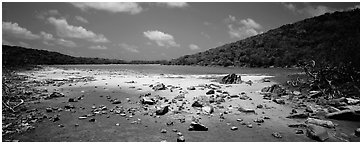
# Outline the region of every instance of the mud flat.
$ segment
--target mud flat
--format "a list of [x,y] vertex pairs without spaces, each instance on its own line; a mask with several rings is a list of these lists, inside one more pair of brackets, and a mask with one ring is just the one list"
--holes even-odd
[[294,142],[303,141],[307,142],[320,141],[334,142],[345,141],[359,141],[360,120],[343,120],[326,117],[344,110],[350,110],[351,114],[346,112],[348,116],[359,116],[359,100],[348,99],[344,108],[336,106],[324,105],[316,105],[314,101],[309,101],[304,98],[310,95],[284,89],[274,82],[268,79],[274,76],[258,75],[246,75],[236,74],[239,78],[234,84],[231,77],[228,82],[223,84],[218,81],[228,75],[185,75],[163,74],[149,74],[135,71],[117,70],[75,69],[63,69],[47,67],[42,69],[21,72],[17,73],[27,78],[18,84],[26,85],[20,93],[27,93],[28,99],[17,110],[16,117],[9,115],[3,116],[3,141],[50,141],[54,142],[67,141],[74,142],[85,141],[158,142],[163,141],[174,142],[178,141],[195,142],[246,142],[250,141],[265,142],[283,141]]

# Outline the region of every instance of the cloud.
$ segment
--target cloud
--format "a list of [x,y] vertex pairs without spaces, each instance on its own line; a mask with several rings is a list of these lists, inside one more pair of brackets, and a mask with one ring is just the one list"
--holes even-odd
[[143,32],[144,36],[153,41],[155,41],[158,46],[169,48],[167,47],[180,47],[180,45],[176,43],[173,36],[169,34],[156,30],[154,31],[149,31]]
[[52,34],[47,33],[43,31],[41,31],[40,34],[44,40],[55,40]]
[[211,23],[206,21],[202,23],[204,24],[203,25],[207,26],[211,25]]
[[80,16],[75,16],[75,19],[81,22],[85,23],[89,23],[88,20]]
[[15,45],[10,42],[6,40],[2,39],[2,45],[10,45],[12,46]]
[[199,46],[198,46],[194,44],[190,44],[189,47],[191,50],[199,50],[200,49]]
[[76,43],[74,43],[74,42],[69,40],[65,40],[60,38],[61,39],[57,39],[55,42],[60,45],[67,47],[72,47],[70,48],[77,47]]
[[44,19],[49,16],[56,16],[60,15],[60,12],[58,10],[54,9],[51,10],[39,12],[40,13],[36,14],[36,18],[40,19]]
[[2,22],[2,30],[4,35],[7,35],[19,38],[32,40],[37,39],[41,38],[40,37],[39,35],[34,34],[30,31],[25,28],[21,27],[16,23],[6,22]]
[[25,47],[29,47],[31,46],[27,43],[21,41],[20,40],[19,45]]
[[51,24],[55,26],[56,30],[58,36],[68,38],[75,38],[87,40],[93,42],[109,42],[109,41],[104,35],[100,34],[95,34],[94,32],[87,30],[84,28],[80,26],[76,26],[70,25],[67,23],[66,19],[57,19],[53,17],[48,18],[48,20]]
[[119,44],[122,48],[128,51],[135,53],[139,53],[140,52],[136,49],[139,48],[137,46],[129,45],[125,43],[120,43],[122,44]]
[[81,10],[85,11],[89,9],[93,9],[105,11],[113,13],[126,13],[135,14],[139,13],[143,10],[141,6],[140,7],[137,3],[131,2],[83,2],[79,3],[77,2],[73,2],[75,3],[70,3],[74,6],[81,9]]
[[317,16],[322,15],[326,13],[330,13],[336,11],[342,11],[344,10],[339,10],[325,6],[321,5],[318,5],[314,6],[309,3],[303,3],[303,7],[299,8],[297,8],[297,5],[292,3],[283,3],[281,4],[289,10],[295,13],[308,15],[309,16]]
[[164,5],[170,8],[178,8],[187,7],[188,5],[188,3],[184,2],[158,2],[159,5]]
[[95,46],[90,46],[89,49],[100,50],[104,50],[109,49],[105,46],[102,46],[99,45]]
[[210,39],[211,38],[210,35],[206,34],[205,32],[201,32],[201,36],[202,35],[207,38]]
[[229,16],[226,20],[227,24],[228,22],[228,27],[229,31],[228,32],[231,38],[240,38],[242,39],[259,34],[260,33],[261,33],[262,26],[250,18],[238,20],[237,19],[235,16],[229,15]]

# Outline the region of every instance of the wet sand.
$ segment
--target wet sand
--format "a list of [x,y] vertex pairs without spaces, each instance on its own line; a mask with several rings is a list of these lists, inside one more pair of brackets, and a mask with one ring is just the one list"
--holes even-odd
[[[269,100],[265,100],[259,91],[263,88],[275,84],[275,82],[263,82],[262,78],[269,78],[273,76],[254,76],[242,75],[242,80],[246,81],[251,80],[254,84],[219,84],[214,78],[226,75],[180,75],[158,74],[149,74],[130,71],[82,70],[77,69],[71,70],[57,69],[49,67],[39,71],[27,71],[20,74],[32,77],[27,81],[42,81],[48,79],[54,80],[58,83],[66,79],[81,79],[85,77],[93,77],[95,81],[79,81],[75,83],[68,83],[58,86],[41,86],[37,89],[46,89],[50,95],[54,91],[63,93],[65,97],[38,100],[25,104],[30,109],[34,108],[48,117],[34,124],[36,128],[21,134],[12,135],[11,139],[22,141],[46,141],[58,142],[65,141],[74,142],[87,141],[98,142],[102,141],[141,142],[158,142],[162,141],[175,142],[181,134],[187,142],[247,142],[251,141],[264,142],[286,141],[291,142],[315,142],[304,134],[295,134],[296,128],[290,128],[287,124],[304,123],[306,119],[291,119],[285,118],[290,114],[293,104],[284,97],[286,104],[281,105]],[[252,99],[245,100],[238,98],[225,98],[225,102],[211,104],[215,111],[210,114],[205,114],[199,109],[191,106],[197,96],[208,96],[222,94],[217,92],[209,95],[205,93],[211,90],[204,85],[211,84],[222,87],[217,89],[232,95],[239,95],[243,92]],[[359,141],[359,137],[353,137],[355,128],[359,127],[359,122],[341,121],[330,120],[340,125],[335,129],[327,129],[330,136],[327,142],[341,141],[346,138],[350,141]],[[170,100],[182,93],[186,97],[171,103],[160,101],[154,105],[149,105],[147,111],[140,101],[140,96],[151,93],[150,97],[163,97]],[[188,129],[194,118],[199,119],[199,122],[208,127],[208,131],[189,131]],[[170,105],[170,111],[163,115],[157,116],[153,114],[156,106],[166,105]],[[79,119],[80,116],[94,113],[92,106],[97,108],[106,106],[107,108],[104,113],[97,113],[84,119]],[[111,112],[117,106],[126,110],[125,116]],[[168,89],[154,91],[151,86],[163,83]],[[244,113],[237,109],[241,107],[255,110],[255,113]],[[55,110],[48,112],[44,110],[49,107],[63,108],[61,111]],[[58,114],[60,120],[53,122],[48,118]],[[109,99],[119,99],[121,104],[112,104]],[[77,102],[68,102],[69,98],[78,98],[83,97]],[[276,138],[271,134],[275,132],[281,133],[282,138]],[[63,109],[69,104],[74,105],[75,109]],[[262,123],[255,122],[256,119],[264,119]],[[187,90],[190,86],[195,86],[195,90]],[[95,118],[95,122],[89,122],[90,118]],[[161,133],[161,129],[166,129],[167,133]],[[230,130],[234,125],[238,130]],[[299,113],[305,109],[297,109]],[[173,125],[166,125],[172,121]],[[178,110],[181,105],[184,109]],[[261,104],[263,108],[257,108]],[[220,117],[222,112],[224,119]],[[251,123],[252,127],[246,127]],[[179,119],[185,118],[184,122]]]

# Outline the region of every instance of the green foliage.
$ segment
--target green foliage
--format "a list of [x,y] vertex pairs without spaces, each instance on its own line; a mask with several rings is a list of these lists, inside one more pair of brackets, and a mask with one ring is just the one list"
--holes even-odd
[[228,44],[221,46],[196,54],[184,56],[170,61],[170,64],[179,65],[200,65],[205,66],[216,65],[220,66],[255,67],[288,67],[297,66],[304,61],[314,60],[319,64],[331,64],[336,66],[350,63],[355,67],[359,67],[359,46],[360,32],[359,9],[343,12],[335,12],[331,14],[328,13],[324,15],[303,20],[292,24],[288,24],[261,34]]

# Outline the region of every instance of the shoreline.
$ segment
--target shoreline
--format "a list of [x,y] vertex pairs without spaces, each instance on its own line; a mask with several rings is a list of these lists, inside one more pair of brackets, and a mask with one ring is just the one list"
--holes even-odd
[[[304,135],[294,135],[294,130],[286,125],[305,121],[286,118],[293,107],[293,103],[288,101],[289,97],[282,97],[285,101],[286,105],[281,105],[269,100],[264,100],[260,90],[278,83],[274,82],[263,82],[262,78],[271,78],[271,76],[260,76],[241,75],[243,81],[251,80],[254,84],[223,84],[213,81],[216,77],[226,75],[189,75],[155,74],[127,71],[87,70],[73,69],[69,70],[46,67],[42,70],[21,72],[18,75],[26,75],[33,78],[28,79],[29,83],[40,82],[49,86],[38,86],[39,91],[44,90],[49,94],[56,92],[62,93],[66,96],[44,100],[40,97],[50,95],[34,95],[41,99],[35,103],[28,103],[25,107],[38,109],[34,115],[47,115],[46,119],[35,118],[39,121],[34,123],[33,133],[16,134],[11,137],[25,141],[144,141],[175,141],[180,136],[171,131],[176,128],[189,141],[298,141],[314,141]],[[205,113],[204,108],[192,107],[194,100],[221,96],[225,91],[228,95],[223,102],[213,103],[207,103],[213,108],[213,113]],[[186,130],[195,117],[210,130],[206,132],[200,132],[196,135],[191,131]],[[149,97],[157,99],[156,105],[142,105],[140,99],[149,93]],[[155,115],[155,111],[165,105],[169,105],[169,111],[163,115]],[[114,113],[116,106],[121,106],[126,111],[124,116]],[[243,113],[239,108],[255,110],[255,114]],[[56,109],[49,113],[44,110],[48,107],[55,109],[53,107],[64,108],[60,111]],[[107,110],[94,111],[93,106],[99,107],[106,106]],[[78,117],[88,114],[93,114],[86,120],[79,120]],[[277,132],[282,134],[283,138],[276,138],[270,134]],[[53,122],[55,114],[60,116],[60,120]],[[164,85],[161,90],[154,90],[155,86]],[[340,141],[334,137],[330,137],[329,141]],[[66,109],[66,105],[72,105],[76,108]],[[160,133],[160,129],[167,129],[167,133]],[[233,131],[229,129],[234,126],[240,129]],[[112,104],[115,100],[120,100],[120,104]],[[69,102],[69,99],[78,99],[77,102]],[[254,122],[259,119],[264,119],[262,123]],[[213,94],[206,94],[213,89]],[[165,125],[172,121],[172,126]],[[93,118],[95,122],[87,122]],[[88,139],[84,134],[92,136]],[[348,130],[354,129],[356,127],[349,127]],[[45,126],[51,130],[44,130]],[[236,121],[241,118],[242,122]],[[181,117],[184,122],[179,121]],[[251,124],[253,128],[248,128]],[[337,133],[329,130],[329,132]]]

